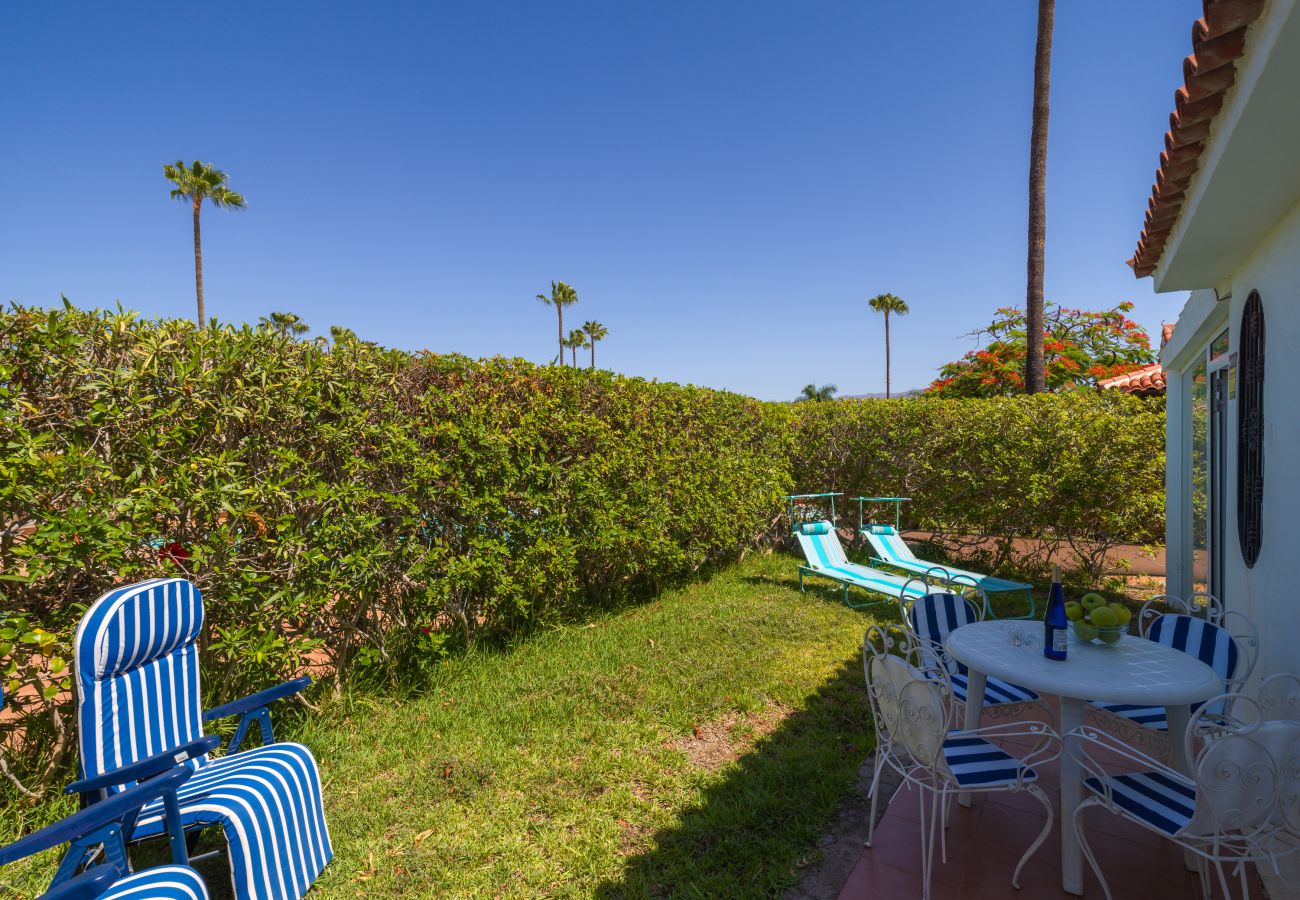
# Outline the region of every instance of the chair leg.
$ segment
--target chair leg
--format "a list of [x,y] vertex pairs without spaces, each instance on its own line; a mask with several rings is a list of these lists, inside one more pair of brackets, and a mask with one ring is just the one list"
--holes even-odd
[[1231,900],[1231,895],[1227,879],[1223,869],[1223,863],[1219,860],[1214,860],[1214,866],[1219,884],[1222,890],[1225,900]]
[[884,763],[884,756],[878,749],[875,760],[873,777],[869,791],[871,799],[869,829],[865,846],[869,848],[872,844],[876,819],[877,805],[880,786],[880,779]]
[[1102,873],[1098,862],[1087,841],[1085,830],[1082,826],[1082,812],[1092,804],[1091,798],[1080,803],[1075,812],[1074,819],[1076,836],[1085,857],[1102,887],[1106,900],[1113,900],[1109,887]]
[[1014,888],[1019,890],[1019,876],[1025,864],[1047,839],[1050,833],[1054,816],[1054,811],[1049,798],[1036,784],[1028,784],[1025,789],[1043,804],[1046,814],[1044,826],[1033,842],[1021,858],[1013,872],[1012,883]]
[[930,900],[934,850],[935,828],[936,820],[939,815],[939,792],[931,789],[930,809],[927,823],[925,788],[919,790],[921,830],[922,882],[922,900]]

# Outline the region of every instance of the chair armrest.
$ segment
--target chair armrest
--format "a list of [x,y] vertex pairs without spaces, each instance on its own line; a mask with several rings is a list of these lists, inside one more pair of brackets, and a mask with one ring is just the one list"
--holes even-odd
[[93,804],[57,822],[0,849],[0,865],[4,865],[77,839],[106,825],[126,818],[145,805],[176,790],[193,774],[191,769],[173,766],[172,771],[143,783],[130,787],[102,801]]
[[128,765],[69,784],[65,789],[65,793],[89,793],[113,786],[142,781],[167,771],[182,763],[216,749],[221,744],[221,738],[216,735],[203,737]]
[[278,700],[299,693],[310,685],[312,681],[311,677],[303,676],[232,702],[204,711],[202,718],[204,722],[236,715],[242,715],[262,708]]

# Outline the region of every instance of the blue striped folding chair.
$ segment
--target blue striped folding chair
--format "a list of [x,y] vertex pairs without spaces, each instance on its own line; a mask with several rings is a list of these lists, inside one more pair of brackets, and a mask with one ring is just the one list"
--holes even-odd
[[[114,796],[129,783],[122,770],[166,752],[195,771],[178,792],[179,816],[189,838],[206,829],[222,829],[236,897],[240,900],[300,899],[333,856],[323,809],[319,770],[309,750],[300,744],[274,741],[268,709],[269,703],[302,690],[311,680],[301,678],[212,710],[202,710],[197,640],[204,624],[201,593],[187,580],[167,577],[119,588],[100,597],[82,618],[75,639],[78,716],[82,779],[68,788],[92,803]],[[203,723],[237,714],[241,718],[226,754],[214,758],[209,752],[220,742],[204,736]],[[143,808],[132,837],[141,841],[159,835],[164,828],[164,810],[157,801]],[[252,725],[260,726],[262,746],[239,750]]]
[[[200,876],[188,864],[185,838],[179,822],[177,790],[193,774],[190,769],[176,766],[170,758],[157,760],[162,771],[143,783],[130,786],[103,802],[92,805],[0,849],[0,867],[65,844],[70,845],[47,891],[39,896],[44,900],[208,900],[208,892]],[[173,863],[131,874],[126,848],[143,807],[156,800],[165,806]]]
[[[1241,898],[1249,898],[1248,863],[1272,863],[1300,847],[1300,718],[1271,718],[1269,708],[1253,696],[1229,692],[1206,703],[1190,722],[1183,738],[1193,770],[1190,776],[1165,765],[1107,733],[1086,725],[1074,730],[1068,751],[1081,764],[1087,796],[1075,811],[1075,824],[1081,847],[1108,900],[1111,895],[1098,861],[1088,844],[1082,816],[1089,807],[1099,806],[1179,845],[1196,857],[1202,897],[1213,897],[1210,869],[1225,899],[1231,896],[1229,873],[1239,878]],[[1257,697],[1288,693],[1294,696],[1300,681],[1286,673],[1262,683]],[[1115,774],[1098,763],[1096,757],[1105,755],[1123,773]],[[1232,707],[1231,720],[1214,710]]]
[[[958,794],[1025,790],[1042,803],[1046,812],[1043,828],[1016,865],[1010,880],[1015,887],[1024,864],[1048,837],[1054,816],[1051,801],[1037,783],[1039,776],[1035,768],[1060,756],[1060,741],[1048,723],[1033,721],[1008,722],[968,731],[955,727],[962,715],[945,668],[926,664],[925,647],[912,633],[893,625],[869,627],[864,638],[863,654],[864,672],[876,731],[876,749],[870,793],[872,800],[867,848],[873,843],[881,775],[886,765],[901,777],[903,787],[919,789],[921,841],[922,900],[929,900],[936,828],[939,832],[942,861],[946,863],[946,827],[951,798]],[[1023,757],[1014,756],[993,741],[1016,737],[1035,737],[1036,747]]]
[[[1210,666],[1224,681],[1228,692],[1233,693],[1244,685],[1254,668],[1258,645],[1258,634],[1252,623],[1240,613],[1225,611],[1211,595],[1201,594],[1186,602],[1170,596],[1158,597],[1146,602],[1139,612],[1138,621],[1142,636],[1193,656]],[[1165,708],[1113,703],[1095,703],[1088,706],[1097,720],[1130,742],[1161,745],[1167,740],[1168,725]],[[1213,711],[1223,714],[1230,712],[1225,706]],[[1198,614],[1202,608],[1195,600],[1203,597],[1203,614]],[[1174,611],[1161,612],[1166,607]]]
[[[929,671],[943,670],[952,685],[952,691],[958,702],[964,704],[967,698],[969,675],[967,667],[947,654],[945,643],[948,635],[957,628],[982,620],[984,612],[979,605],[969,599],[950,592],[929,592],[916,599],[905,597],[899,601],[904,626],[916,637]],[[992,677],[987,677],[982,708],[992,716],[1013,715],[1021,711],[1024,704],[1038,704],[1050,721],[1053,716],[1052,710],[1035,691]]]

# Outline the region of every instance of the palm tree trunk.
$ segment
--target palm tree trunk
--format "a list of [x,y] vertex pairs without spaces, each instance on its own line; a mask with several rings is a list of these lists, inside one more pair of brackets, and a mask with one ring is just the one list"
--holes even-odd
[[884,312],[886,347],[886,399],[890,399],[891,395],[890,370],[891,369],[890,348],[889,315],[888,308]]
[[597,339],[593,337],[590,342],[591,354],[590,368],[594,370],[594,363],[595,347]]
[[575,344],[571,346],[572,366],[576,368],[576,353],[577,345]]
[[1050,64],[1054,23],[1054,0],[1039,0],[1034,75],[1034,91],[1030,154],[1026,321],[1026,356],[1025,383],[1026,391],[1031,394],[1045,390],[1045,378],[1043,337],[1044,299],[1043,292],[1045,244],[1045,189],[1049,116]]
[[200,212],[201,198],[197,197],[193,201],[193,221],[194,243],[196,289],[197,301],[197,321],[200,328],[204,326],[205,318],[201,241],[200,234]]
[[559,355],[559,365],[563,367],[563,351],[565,347],[562,319],[562,305],[558,302],[556,302],[558,329]]

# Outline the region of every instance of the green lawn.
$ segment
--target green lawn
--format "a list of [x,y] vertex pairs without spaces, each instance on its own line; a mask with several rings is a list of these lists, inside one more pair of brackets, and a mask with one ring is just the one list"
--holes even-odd
[[[327,705],[290,736],[310,746],[321,765],[329,824],[336,855],[310,895],[321,900],[385,894],[397,896],[749,897],[771,895],[795,881],[798,866],[816,857],[817,839],[873,745],[859,659],[862,634],[874,614],[846,609],[833,592],[798,593],[794,557],[756,555],[708,580],[666,592],[660,599],[580,625],[539,633],[509,649],[449,657],[422,695],[402,701],[367,695]],[[0,870],[0,898],[31,895],[49,873],[19,866]],[[217,899],[228,896],[225,862],[200,863]]]
[[589,623],[539,635],[509,651],[451,659],[424,697],[396,706],[380,699],[356,700],[315,719],[298,737],[312,747],[322,765],[336,858],[312,894],[323,898],[382,892],[406,896],[762,896],[793,882],[797,867],[815,854],[816,839],[872,746],[858,650],[868,616],[844,608],[833,596],[797,593],[791,557],[779,556],[752,558],[706,582],[666,593],[660,600]]

